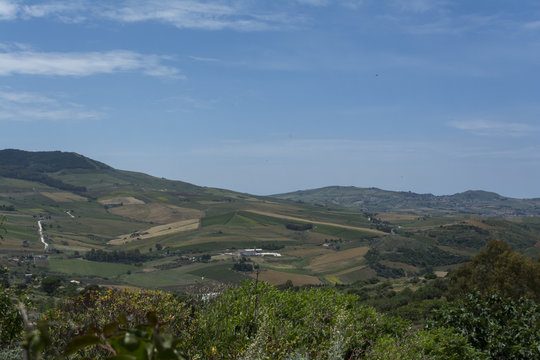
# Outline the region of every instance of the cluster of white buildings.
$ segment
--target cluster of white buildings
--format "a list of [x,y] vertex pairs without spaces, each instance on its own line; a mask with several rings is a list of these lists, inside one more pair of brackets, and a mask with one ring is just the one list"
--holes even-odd
[[252,249],[246,249],[234,253],[230,252],[229,253],[225,253],[225,255],[246,256],[262,256],[260,257],[266,256],[270,256],[279,257],[283,256],[279,253],[275,252],[263,252],[263,249],[254,248]]

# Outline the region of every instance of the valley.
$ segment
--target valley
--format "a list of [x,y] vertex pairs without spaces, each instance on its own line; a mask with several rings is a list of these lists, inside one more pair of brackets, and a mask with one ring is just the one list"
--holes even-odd
[[[375,278],[395,281],[434,273],[442,276],[477,253],[489,240],[498,239],[506,242],[516,250],[531,257],[537,257],[540,252],[540,219],[534,216],[504,216],[486,215],[484,209],[475,214],[470,211],[434,211],[428,214],[425,207],[411,208],[367,208],[360,210],[341,204],[309,199],[255,196],[221,189],[209,188],[116,169],[74,153],[30,153],[20,152],[15,155],[19,162],[0,162],[0,205],[4,208],[6,233],[0,247],[0,262],[9,268],[11,276],[18,281],[24,281],[25,277],[59,276],[66,279],[79,281],[82,285],[95,284],[120,287],[149,288],[181,292],[194,287],[210,288],[257,277],[274,285],[290,282],[295,285],[351,284]],[[258,252],[277,252],[280,256],[238,255],[246,249],[262,249]]]

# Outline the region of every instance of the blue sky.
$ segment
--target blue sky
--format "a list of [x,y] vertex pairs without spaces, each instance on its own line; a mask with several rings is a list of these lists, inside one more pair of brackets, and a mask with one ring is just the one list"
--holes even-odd
[[540,197],[540,2],[535,0],[505,1],[386,0],[193,1],[167,0],[145,1],[28,1],[0,0],[0,148],[74,151],[122,169],[140,171],[157,176],[262,195],[333,185],[350,185],[446,195],[471,189],[483,189],[514,197]]

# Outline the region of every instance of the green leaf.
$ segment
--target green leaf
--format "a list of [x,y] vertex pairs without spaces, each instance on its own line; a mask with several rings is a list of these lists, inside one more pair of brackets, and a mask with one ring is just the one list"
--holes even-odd
[[137,360],[137,357],[133,355],[123,354],[119,355],[117,355],[111,356],[105,359],[109,360]]
[[99,344],[101,343],[101,339],[95,335],[82,335],[84,336],[79,336],[72,339],[67,345],[64,351],[64,355],[67,356],[72,354],[86,347]]
[[118,328],[120,324],[119,322],[115,322],[108,324],[103,327],[103,334],[107,336],[110,335],[115,332]]
[[148,312],[146,316],[147,316],[148,321],[150,325],[155,326],[158,322],[158,320],[156,312],[152,311],[153,312]]

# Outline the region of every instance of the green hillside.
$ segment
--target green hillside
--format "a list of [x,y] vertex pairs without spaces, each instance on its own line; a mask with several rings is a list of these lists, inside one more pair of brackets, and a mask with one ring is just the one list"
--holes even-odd
[[[300,193],[305,200],[263,197],[153,177],[145,174],[114,169],[104,164],[73,153],[0,150],[0,212],[6,215],[6,235],[0,246],[0,263],[9,267],[14,278],[24,279],[25,274],[55,274],[66,279],[77,279],[85,283],[167,289],[179,292],[190,286],[211,286],[224,283],[235,283],[258,274],[260,279],[278,285],[291,280],[294,285],[321,284],[348,284],[373,278],[384,279],[410,278],[437,271],[443,273],[474,256],[491,238],[504,240],[517,250],[532,257],[539,255],[540,221],[538,217],[488,217],[470,214],[486,202],[503,201],[495,194],[474,192],[454,195],[456,203],[467,204],[460,213],[438,210],[427,216],[430,202],[406,212],[405,208],[414,202],[400,203],[399,198],[407,196],[418,205],[423,195],[386,192],[367,188],[372,204],[379,203],[388,211],[362,211],[350,207],[357,188],[326,188],[325,194],[341,201],[310,204],[308,200],[319,196],[318,192],[308,191]],[[397,199],[393,208],[388,200],[381,200],[381,192]],[[245,249],[260,249],[254,254]]]

